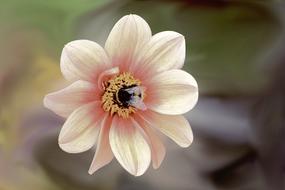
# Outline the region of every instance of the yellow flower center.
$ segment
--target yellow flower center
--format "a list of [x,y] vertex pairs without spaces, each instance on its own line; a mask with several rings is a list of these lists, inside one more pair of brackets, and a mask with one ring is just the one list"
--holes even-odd
[[137,79],[136,79],[129,73],[123,73],[121,74],[116,76],[112,78],[103,84],[104,91],[105,91],[102,97],[102,104],[104,111],[109,112],[113,116],[116,112],[120,117],[127,118],[128,118],[130,114],[135,113],[137,108],[141,109],[142,105],[144,106],[143,102],[142,102],[144,94],[143,89],[144,88],[140,87],[141,82]]

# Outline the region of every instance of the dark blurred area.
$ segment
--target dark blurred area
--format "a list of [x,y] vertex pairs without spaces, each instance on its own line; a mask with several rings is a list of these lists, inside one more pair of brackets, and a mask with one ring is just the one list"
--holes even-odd
[[[57,190],[66,189],[75,190],[80,189],[90,190],[205,190],[285,190],[285,41],[285,3],[281,0],[133,0],[49,0],[0,0],[0,190]],[[60,150],[57,144],[57,137],[64,120],[43,107],[42,102],[44,95],[66,84],[60,72],[59,63],[62,48],[67,42],[77,39],[86,39],[93,40],[103,45],[112,27],[119,18],[130,13],[141,15],[151,26],[153,33],[168,30],[174,30],[184,35],[187,41],[187,56],[184,68],[196,78],[199,85],[200,98],[196,107],[186,115],[193,129],[195,142],[187,149],[182,149],[166,139],[167,151],[166,158],[158,170],[149,169],[142,177],[135,178],[122,169],[116,160],[90,177],[87,172],[95,150],[80,154],[68,154]]]

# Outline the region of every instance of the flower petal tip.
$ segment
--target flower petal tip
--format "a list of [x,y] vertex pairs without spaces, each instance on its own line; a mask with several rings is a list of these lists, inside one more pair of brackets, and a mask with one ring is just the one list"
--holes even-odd
[[59,136],[58,141],[59,146],[62,146],[60,145],[65,144],[71,141],[70,139],[65,137],[66,136]]
[[153,163],[153,169],[157,170],[159,168],[161,164],[159,165],[154,165]]
[[52,110],[52,100],[50,99],[51,95],[52,94],[48,94],[44,97],[43,102],[44,107],[50,110]]
[[154,168],[155,170],[159,168],[160,168],[161,165],[165,157],[166,153],[165,149],[164,149],[161,154],[160,156],[161,158],[157,161],[152,163],[153,170]]
[[187,148],[192,144],[193,140],[193,135],[192,135],[188,137],[187,141],[184,142],[179,144],[179,146],[183,148]]
[[96,171],[96,170],[90,168],[88,171],[89,176],[90,175],[93,175]]
[[87,42],[88,43],[89,42],[94,43],[92,41],[84,39],[78,39],[80,40],[75,40],[67,43],[64,45],[64,49],[66,46],[67,48],[70,47],[74,47],[75,45],[79,45],[83,42]]
[[[163,161],[162,159],[160,163],[153,163],[152,165],[153,169],[157,170],[158,169],[159,169]],[[164,156],[163,155],[163,157],[164,157]]]
[[48,95],[45,95],[43,101],[44,108],[45,106],[47,109],[49,104]]
[[58,144],[61,150],[63,150],[65,152],[75,154],[73,153],[78,153],[75,151],[70,150],[72,149],[67,149],[65,145],[64,147],[65,143],[58,142]]

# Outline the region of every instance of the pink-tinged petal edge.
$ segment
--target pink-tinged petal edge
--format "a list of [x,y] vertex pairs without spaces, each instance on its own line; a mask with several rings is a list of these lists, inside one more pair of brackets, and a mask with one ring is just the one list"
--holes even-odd
[[95,91],[95,86],[91,83],[84,81],[79,80],[64,88],[60,90],[46,95],[44,99],[44,106],[59,115],[63,117],[68,117],[74,110],[83,105],[89,102],[94,101],[99,98],[95,96],[94,97]]
[[131,118],[129,119],[124,119],[114,116],[109,136],[111,148],[114,155],[123,168],[127,170],[131,174],[135,176],[140,176],[146,171],[149,166],[151,159],[151,151],[148,143],[146,139],[145,133],[143,131],[140,127],[138,123]]
[[96,143],[97,139],[102,123],[102,117],[105,114],[100,107],[101,103],[99,102],[93,102],[84,105],[76,109],[67,119],[62,128],[60,132],[58,141],[60,148],[66,152],[71,153],[78,153],[86,151],[90,149]]
[[109,133],[111,125],[112,119],[106,114],[103,120],[102,128],[101,128],[98,141],[95,155],[91,164],[88,172],[90,175],[94,173],[99,169],[111,162],[113,158],[114,157],[110,146],[109,139]]
[[160,114],[149,110],[140,114],[140,115],[149,125],[157,129],[170,138],[180,146],[183,147],[187,147],[191,145],[193,141],[193,135],[191,127],[189,123],[185,117],[181,115],[168,115]]
[[165,146],[159,137],[156,133],[156,131],[152,129],[153,127],[148,124],[141,116],[136,116],[135,119],[140,125],[146,134],[149,140],[149,143],[151,147],[152,166],[153,166],[154,169],[158,169],[160,166],[165,156],[166,152]]

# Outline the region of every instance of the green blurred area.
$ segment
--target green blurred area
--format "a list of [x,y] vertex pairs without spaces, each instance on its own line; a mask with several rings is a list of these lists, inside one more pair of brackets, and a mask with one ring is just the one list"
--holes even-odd
[[[268,69],[273,58],[272,54],[277,46],[279,40],[283,35],[283,24],[281,20],[283,12],[278,9],[282,1],[199,1],[159,1],[141,0],[136,1],[126,0],[121,1],[101,0],[0,0],[0,139],[0,190],[33,189],[63,189],[58,183],[69,189],[77,188],[64,183],[64,179],[56,183],[38,165],[31,168],[25,166],[26,162],[21,159],[21,155],[14,156],[21,147],[25,135],[20,127],[22,121],[32,110],[42,108],[42,100],[44,95],[61,85],[65,84],[59,68],[60,53],[65,43],[77,39],[88,39],[98,41],[102,45],[114,23],[122,16],[131,13],[140,15],[149,23],[154,33],[166,30],[176,30],[185,36],[187,41],[187,57],[185,65],[185,69],[197,79],[201,94],[205,96],[233,97],[238,96],[253,96],[265,87],[269,80]],[[33,129],[26,131],[27,135]]]
[[0,9],[1,15],[1,26],[5,25],[8,29],[24,29],[35,30],[43,35],[51,46],[53,48],[57,47],[56,51],[60,51],[62,44],[66,42],[74,37],[74,28],[78,18],[82,15],[97,8],[108,1],[98,0],[85,0],[77,1],[79,0],[62,1],[52,0],[48,1],[40,0],[28,0],[24,1],[14,0],[9,1],[0,1],[1,5]]

